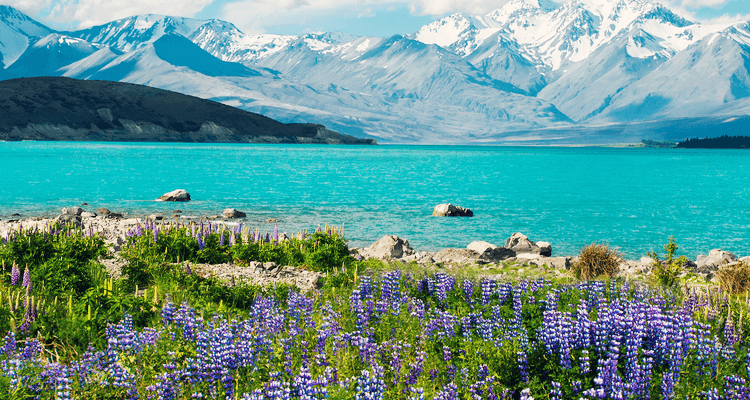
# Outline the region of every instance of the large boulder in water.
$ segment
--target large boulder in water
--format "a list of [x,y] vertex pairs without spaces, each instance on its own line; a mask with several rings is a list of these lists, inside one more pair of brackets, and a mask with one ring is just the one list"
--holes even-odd
[[156,201],[186,202],[191,200],[190,194],[183,189],[179,189],[166,193],[158,198]]
[[435,205],[432,215],[435,216],[446,216],[453,217],[457,216],[464,217],[472,217],[473,215],[472,210],[462,207],[454,205],[449,203]]
[[414,251],[407,240],[398,237],[394,235],[386,235],[360,252],[367,258],[388,259],[399,259],[408,256],[413,255]]

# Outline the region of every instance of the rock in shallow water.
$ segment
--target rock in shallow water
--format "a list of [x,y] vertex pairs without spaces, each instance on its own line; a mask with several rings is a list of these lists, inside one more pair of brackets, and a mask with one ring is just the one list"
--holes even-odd
[[178,189],[164,194],[157,199],[157,201],[185,202],[191,200],[190,194],[183,189]]
[[432,215],[435,216],[446,216],[453,217],[457,216],[464,217],[473,217],[473,211],[469,209],[448,203],[435,206]]
[[233,208],[227,208],[222,211],[222,214],[223,218],[231,219],[232,218],[244,218],[246,217],[246,213]]

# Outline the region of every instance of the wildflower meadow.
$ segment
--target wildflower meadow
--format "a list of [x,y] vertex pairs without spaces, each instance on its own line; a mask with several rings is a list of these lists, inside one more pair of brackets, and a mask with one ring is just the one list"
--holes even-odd
[[[85,228],[55,225],[31,230],[22,228],[0,240],[0,260],[3,264],[0,294],[0,397],[16,399],[368,399],[448,400],[483,399],[750,399],[750,359],[747,324],[748,294],[730,294],[712,286],[698,287],[638,284],[620,279],[561,281],[543,279],[498,281],[485,277],[460,275],[450,268],[425,271],[412,267],[350,257],[342,230],[326,228],[290,237],[217,224],[158,224],[150,222],[131,231],[119,256],[127,262],[120,277],[109,273],[99,260],[112,254],[100,235]],[[232,263],[245,266],[250,261],[270,261],[326,273],[318,288],[305,293],[290,285],[262,286],[243,281],[229,283],[191,272],[190,263]]]

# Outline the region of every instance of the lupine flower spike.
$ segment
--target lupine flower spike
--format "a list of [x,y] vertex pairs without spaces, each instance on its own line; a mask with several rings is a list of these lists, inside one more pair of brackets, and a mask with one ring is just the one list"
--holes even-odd
[[14,262],[12,266],[11,277],[11,285],[15,286],[19,283],[20,277],[20,272],[16,263]]
[[26,288],[27,292],[31,292],[33,288],[33,284],[31,278],[29,268],[27,264],[23,277],[22,286],[22,287]]

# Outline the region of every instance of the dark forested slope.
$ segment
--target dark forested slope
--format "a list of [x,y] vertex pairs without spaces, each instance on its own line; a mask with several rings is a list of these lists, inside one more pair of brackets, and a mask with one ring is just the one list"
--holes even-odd
[[322,143],[373,144],[371,139],[358,139],[331,131],[318,124],[285,124],[269,118],[216,102],[174,92],[134,84],[106,81],[79,80],[60,77],[34,77],[0,81],[0,140],[83,140],[108,141],[200,142]]

